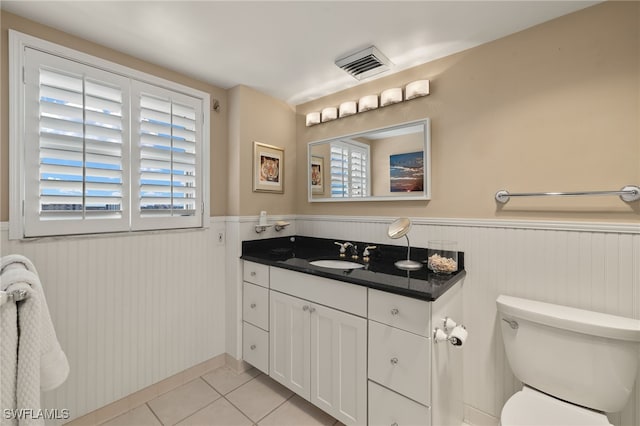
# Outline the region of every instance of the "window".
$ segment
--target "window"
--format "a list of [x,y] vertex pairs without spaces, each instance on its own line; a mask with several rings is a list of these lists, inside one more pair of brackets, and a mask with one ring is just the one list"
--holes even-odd
[[365,197],[370,195],[369,167],[370,149],[368,145],[353,141],[331,142],[331,197]]
[[209,125],[203,106],[209,104],[209,95],[18,33],[10,30],[11,60],[10,86],[11,90],[11,203],[10,238],[192,227],[203,227],[203,215],[207,207]]

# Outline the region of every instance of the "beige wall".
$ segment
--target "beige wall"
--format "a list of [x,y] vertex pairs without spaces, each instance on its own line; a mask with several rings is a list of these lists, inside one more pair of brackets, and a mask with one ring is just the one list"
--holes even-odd
[[[230,177],[227,182],[228,186],[228,215],[257,215],[263,210],[269,214],[290,214],[294,213],[296,195],[298,191],[305,191],[304,181],[300,186],[296,181],[296,156],[295,114],[290,106],[249,87],[240,85],[229,90],[229,99],[232,106],[229,118],[229,161]],[[284,194],[253,192],[253,141],[284,148]],[[301,153],[301,158],[307,158],[304,149]],[[306,176],[306,171],[302,170],[302,176]]]
[[[640,4],[636,2],[606,2],[481,46],[298,106],[297,129],[298,149],[302,154],[308,142],[426,117],[432,119],[432,200],[420,202],[309,203],[303,186],[298,192],[296,213],[319,214],[439,217],[612,221],[640,221],[640,203],[627,204],[614,197],[512,199],[504,208],[496,205],[493,194],[501,188],[515,192],[548,191],[613,190],[628,184],[640,185],[640,68]],[[431,95],[421,98],[307,128],[304,123],[304,114],[424,78],[431,80]],[[300,162],[297,169],[299,176],[306,176],[306,163]]]
[[219,100],[221,107],[220,112],[210,111],[211,137],[211,183],[210,187],[211,201],[210,215],[214,216],[226,214],[227,188],[227,118],[228,110],[227,91],[172,71],[73,36],[1,10],[1,46],[0,59],[1,63],[0,74],[0,130],[0,221],[7,221],[9,217],[9,187],[8,152],[9,146],[8,55],[8,29],[12,29],[120,64],[163,78],[170,80],[210,93],[211,97]]

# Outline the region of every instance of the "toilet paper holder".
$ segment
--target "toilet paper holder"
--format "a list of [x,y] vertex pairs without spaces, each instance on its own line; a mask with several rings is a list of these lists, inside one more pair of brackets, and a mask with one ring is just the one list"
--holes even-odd
[[436,343],[448,341],[454,346],[462,346],[466,340],[468,333],[464,325],[459,325],[449,317],[445,317],[442,321],[443,328],[436,328],[433,332],[433,338]]

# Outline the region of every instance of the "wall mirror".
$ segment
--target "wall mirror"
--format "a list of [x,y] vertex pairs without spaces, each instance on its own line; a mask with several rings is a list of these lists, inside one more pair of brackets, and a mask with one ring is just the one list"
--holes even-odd
[[430,119],[424,119],[350,135],[308,143],[308,202],[373,201],[425,200],[431,197],[430,136]]

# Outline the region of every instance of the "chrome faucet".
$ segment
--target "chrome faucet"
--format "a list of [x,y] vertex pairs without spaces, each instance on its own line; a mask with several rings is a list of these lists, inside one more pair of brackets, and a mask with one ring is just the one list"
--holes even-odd
[[365,262],[369,262],[370,258],[370,250],[373,250],[377,248],[378,247],[374,245],[372,246],[367,246],[364,251],[363,254],[363,261]]
[[346,257],[346,249],[353,246],[353,244],[349,242],[339,243],[341,242],[335,242],[333,243],[337,245],[341,247],[340,248],[339,253],[340,257]]

